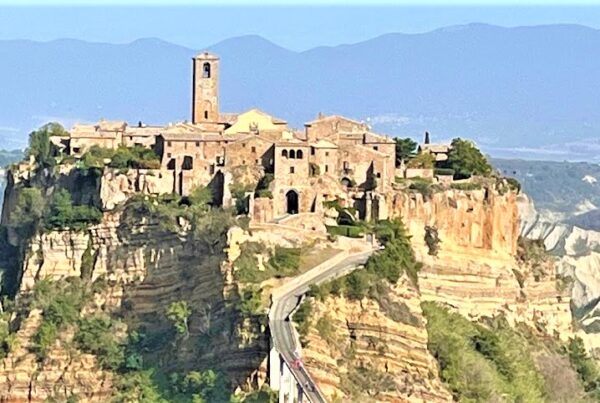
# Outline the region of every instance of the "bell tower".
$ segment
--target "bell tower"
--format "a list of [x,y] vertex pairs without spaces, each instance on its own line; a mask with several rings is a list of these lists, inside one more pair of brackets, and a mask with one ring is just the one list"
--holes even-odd
[[193,86],[192,123],[201,123],[208,122],[215,123],[219,121],[218,91],[219,77],[219,59],[216,55],[204,52],[193,58]]

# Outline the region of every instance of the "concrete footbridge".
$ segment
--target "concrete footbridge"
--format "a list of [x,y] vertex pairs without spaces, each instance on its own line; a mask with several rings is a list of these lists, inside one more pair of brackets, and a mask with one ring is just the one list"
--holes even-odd
[[269,314],[269,322],[271,337],[271,349],[269,357],[269,371],[270,387],[279,392],[279,403],[308,401],[315,403],[326,403],[327,401],[310,375],[302,362],[301,349],[299,339],[292,322],[292,315],[311,285],[321,283],[348,273],[364,265],[375,249],[369,249],[354,253],[343,251],[301,275],[294,278],[282,286],[273,291],[271,308]]

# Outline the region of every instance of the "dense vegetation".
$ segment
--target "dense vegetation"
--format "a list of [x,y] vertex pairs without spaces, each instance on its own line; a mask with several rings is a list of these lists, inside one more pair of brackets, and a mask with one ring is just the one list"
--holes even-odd
[[93,145],[82,157],[79,164],[82,169],[99,169],[107,165],[112,168],[125,169],[131,168],[136,169],[156,169],[160,168],[160,160],[158,155],[151,149],[138,145],[131,147],[120,146],[116,149],[108,149]]
[[416,141],[415,141],[410,138],[395,138],[396,162],[396,167],[400,166],[402,160],[406,162],[410,159],[415,156],[418,145]]
[[[246,283],[260,283],[268,279],[273,278],[290,277],[298,274],[302,249],[300,248],[287,248],[279,246],[275,246],[272,251],[268,250],[263,244],[252,242],[248,242],[241,245],[241,253],[234,263],[235,270],[234,274],[237,280]],[[259,268],[258,256],[269,257],[263,260],[263,268]]]
[[377,296],[381,291],[386,289],[388,284],[395,284],[404,272],[412,280],[415,285],[417,284],[417,274],[421,266],[416,260],[406,230],[399,218],[391,221],[381,221],[376,224],[373,230],[384,249],[372,255],[367,262],[364,270],[356,270],[348,275],[326,283],[312,286],[310,295],[323,300],[329,294],[338,295],[342,294],[349,298],[358,300],[368,296]]
[[65,130],[59,123],[49,123],[30,133],[29,138],[29,145],[25,153],[27,157],[34,157],[40,169],[51,168],[56,164],[56,151],[50,141],[50,137],[55,136],[65,136],[69,134]]
[[447,308],[432,302],[426,302],[422,304],[427,321],[427,328],[429,339],[428,348],[439,363],[442,381],[446,382],[455,399],[462,402],[512,401],[521,402],[574,401],[598,400],[600,373],[596,362],[588,356],[579,339],[571,340],[567,346],[561,348],[557,340],[538,334],[523,325],[513,328],[502,316],[473,323],[458,313],[450,312]]

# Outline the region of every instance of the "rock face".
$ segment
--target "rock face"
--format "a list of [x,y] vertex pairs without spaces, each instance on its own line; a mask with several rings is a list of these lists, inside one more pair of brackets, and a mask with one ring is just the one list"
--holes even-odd
[[552,221],[537,212],[531,200],[525,196],[519,198],[519,207],[521,218],[520,233],[525,237],[532,239],[542,239],[546,247],[557,259],[557,270],[560,275],[570,280],[572,284],[571,300],[573,305],[575,318],[578,322],[581,329],[577,334],[583,338],[590,349],[600,349],[600,343],[594,335],[600,331],[600,313],[598,306],[600,299],[600,232],[584,229],[568,224]]
[[[427,349],[427,333],[420,305],[419,293],[404,276],[390,291],[385,310],[376,300],[368,299],[359,302],[347,300],[342,297],[329,297],[323,302],[315,302],[313,306],[312,325],[307,340],[308,346],[302,350],[307,368],[325,395],[333,402],[336,397],[346,402],[359,397],[350,395],[353,386],[365,391],[372,389],[369,397],[378,402],[443,402],[452,401],[451,396],[439,379],[437,364]],[[364,368],[372,373],[377,380],[366,381],[362,384],[351,385],[357,382],[353,375],[356,368]],[[377,383],[386,377],[391,381],[382,384],[378,390]]]
[[[212,250],[204,243],[163,230],[158,222],[142,220],[132,226],[120,212],[105,213],[102,223],[84,232],[76,233],[68,231],[52,232],[37,236],[31,242],[24,262],[20,293],[27,294],[37,280],[47,277],[55,279],[73,276],[102,281],[105,285],[102,292],[95,294],[93,310],[118,311],[124,306],[125,323],[144,328],[147,333],[161,334],[170,326],[163,315],[170,302],[186,300],[193,310],[189,321],[190,335],[174,352],[167,348],[159,347],[156,353],[163,364],[183,370],[201,367],[216,368],[226,372],[237,385],[251,384],[255,386],[262,384],[266,370],[264,362],[267,356],[269,347],[265,326],[258,320],[241,318],[232,306],[232,297],[228,291],[236,285],[226,284],[230,268],[225,262],[224,244]],[[24,350],[36,327],[36,322],[30,318],[25,323],[19,334],[23,347],[11,352],[0,368],[0,402],[43,401],[58,387],[68,391],[75,391],[85,401],[106,401],[106,396],[114,392],[109,374],[101,372],[94,362],[94,357],[56,345],[56,351],[41,363],[36,362],[34,355]],[[88,269],[81,263],[85,251],[93,256],[93,265]],[[197,348],[201,338],[202,348]]]

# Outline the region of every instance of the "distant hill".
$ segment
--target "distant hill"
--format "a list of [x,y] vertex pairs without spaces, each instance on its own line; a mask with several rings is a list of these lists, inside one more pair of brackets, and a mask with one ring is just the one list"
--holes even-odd
[[[422,34],[389,34],[360,43],[331,47],[321,47],[302,52],[290,51],[256,36],[233,38],[207,47],[221,56],[221,106],[224,111],[239,111],[257,106],[298,126],[320,112],[338,113],[370,121],[375,129],[395,135],[419,137],[427,128],[435,141],[459,136],[474,138],[492,155],[547,159],[597,159],[600,144],[600,58],[594,56],[600,48],[600,31],[580,26],[566,25],[508,28],[479,24],[471,24],[441,29]],[[0,137],[8,147],[23,146],[29,129],[56,118],[69,125],[75,121],[93,121],[102,118],[161,123],[190,118],[190,59],[197,51],[155,39],[143,39],[123,45],[64,40],[42,43],[18,40],[0,42]]]
[[[600,223],[600,213],[597,212],[600,207],[600,165],[591,163],[556,162],[546,161],[532,161],[512,159],[500,159],[494,158],[491,163],[504,175],[514,177],[518,179],[522,186],[523,191],[533,200],[537,209],[560,213],[572,223],[585,228],[596,228],[596,222]],[[579,214],[578,219],[572,218],[574,214]]]

